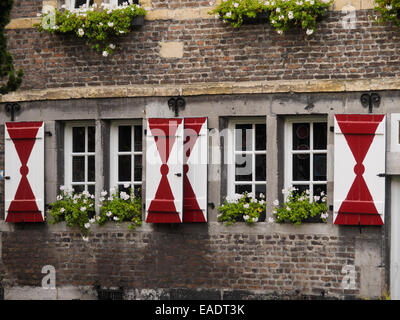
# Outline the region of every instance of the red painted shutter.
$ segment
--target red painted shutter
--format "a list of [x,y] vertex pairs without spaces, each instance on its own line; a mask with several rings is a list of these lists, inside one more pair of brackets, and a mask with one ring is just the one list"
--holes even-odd
[[385,172],[385,115],[379,115],[366,114],[358,115],[343,115],[335,115],[334,168],[334,224],[350,225],[382,225],[384,221],[385,187],[385,179],[377,175]]
[[183,222],[207,222],[207,174],[208,152],[208,137],[207,118],[185,118],[184,126],[185,130],[184,149],[184,201]]
[[146,222],[151,223],[182,223],[183,199],[183,119],[172,119],[152,118],[148,120],[146,143]]
[[5,181],[5,218],[6,222],[40,222],[44,221],[44,145],[43,122],[7,122],[5,125],[5,171],[4,175],[8,177]]

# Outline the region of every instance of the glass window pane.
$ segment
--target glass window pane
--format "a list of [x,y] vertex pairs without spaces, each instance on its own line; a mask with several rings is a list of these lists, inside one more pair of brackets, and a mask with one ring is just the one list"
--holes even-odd
[[122,155],[118,156],[118,180],[121,181],[131,181],[131,155]]
[[327,155],[325,154],[314,154],[313,157],[313,180],[316,181],[326,181],[327,179],[326,175],[327,165]]
[[86,0],[75,0],[75,8],[78,8],[83,5],[86,5]]
[[134,185],[134,193],[136,197],[141,197],[141,185]]
[[293,177],[293,181],[309,181],[310,179],[310,155],[308,154],[294,154],[293,157],[293,168],[292,173]]
[[119,145],[118,150],[121,151],[131,151],[131,138],[132,140],[131,126],[119,126],[118,129],[118,141]]
[[95,185],[88,185],[88,192],[92,195],[96,194],[95,193]]
[[251,154],[243,155],[245,154],[241,155],[236,155],[235,158],[235,180],[238,181],[252,181],[252,156]]
[[266,125],[264,124],[256,124],[255,127],[256,127],[255,136],[255,149],[258,150],[266,150]]
[[316,150],[326,150],[327,148],[327,123],[314,123],[313,126],[313,148]]
[[252,124],[237,124],[235,127],[235,133],[236,143],[235,150],[240,151],[248,151],[252,150]]
[[254,180],[259,181],[265,181],[266,179],[266,155],[255,155],[255,163],[256,171],[255,173],[256,179]]
[[74,153],[79,152],[85,152],[85,127],[73,127],[72,130],[72,140],[73,138],[72,145],[73,146],[72,150]]
[[93,126],[89,126],[88,129],[88,152],[95,152],[95,127]]
[[293,150],[309,150],[310,148],[310,133],[309,135],[310,129],[310,124],[308,123],[293,123],[293,135],[292,133],[293,139]]
[[85,180],[85,157],[83,156],[74,156],[72,160],[72,181],[75,182],[84,182]]
[[140,155],[136,155],[134,158],[134,181],[141,181],[142,177],[142,156]]
[[257,199],[261,199],[260,196],[261,192],[262,193],[264,197],[263,199],[265,202],[266,192],[266,185],[264,184],[260,184],[255,185],[255,196]]
[[134,145],[134,151],[142,151],[142,126],[140,125],[136,126],[134,126],[134,140],[135,138]]
[[80,193],[84,191],[84,185],[72,185],[73,188],[75,193]]
[[252,192],[252,185],[236,185],[235,188],[235,193],[242,194],[245,192],[249,192],[248,193]]
[[95,181],[95,156],[88,156],[88,181],[93,182]]

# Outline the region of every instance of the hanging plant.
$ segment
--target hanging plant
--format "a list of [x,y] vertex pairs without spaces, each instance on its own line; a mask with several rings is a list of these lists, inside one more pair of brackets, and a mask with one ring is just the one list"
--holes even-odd
[[215,14],[226,22],[237,28],[241,26],[246,19],[256,19],[262,14],[265,18],[265,22],[270,24],[279,34],[281,34],[295,27],[305,30],[306,34],[310,35],[314,33],[317,25],[317,20],[325,15],[329,7],[333,2],[333,0],[269,0],[265,1],[257,0],[222,0],[215,10],[211,11],[210,14]]
[[[67,10],[64,5],[62,10],[55,9],[55,11],[44,14],[41,20],[41,23],[36,25],[37,30],[49,32],[53,34],[73,34],[80,38],[85,38],[93,48],[100,52],[106,57],[112,54],[116,48],[115,39],[128,33],[137,25],[143,24],[146,11],[137,4],[133,4],[131,0],[119,6],[112,6],[109,4],[102,4],[99,9],[96,3],[88,7],[84,4],[80,9]],[[51,16],[55,14],[55,18]]]
[[400,27],[400,0],[375,0],[375,10],[376,10],[380,13],[380,17],[376,17],[377,22],[379,23],[383,23],[389,21],[398,27]]
[[5,29],[6,25],[10,22],[10,13],[13,6],[13,0],[1,0],[0,3],[0,80],[8,76],[7,82],[2,85],[0,82],[0,94],[6,94],[10,92],[15,91],[19,88],[22,82],[23,71],[20,68],[16,74],[15,72],[13,58],[9,51],[7,49],[7,39],[5,35]]

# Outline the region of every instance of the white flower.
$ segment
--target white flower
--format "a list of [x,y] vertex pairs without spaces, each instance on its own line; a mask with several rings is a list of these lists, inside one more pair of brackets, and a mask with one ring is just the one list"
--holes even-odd
[[85,223],[84,226],[86,229],[89,229],[91,225],[90,223]]
[[268,1],[264,2],[265,7],[266,6],[269,6],[271,4],[269,3],[271,2]]
[[275,4],[275,2],[273,0],[271,3],[271,6],[274,6]]
[[254,221],[252,222],[257,222],[258,220],[257,216],[256,218],[255,216],[252,220]]
[[63,196],[61,195],[59,195],[55,198],[58,200],[62,200],[63,198]]
[[79,209],[83,212],[86,211],[87,208],[84,206]]
[[93,218],[88,221],[92,224],[95,222],[95,219]]
[[307,29],[306,32],[307,35],[309,35],[313,34],[314,31],[311,29]]
[[256,203],[259,201],[257,199],[253,199],[253,198],[249,201],[252,203]]
[[386,5],[386,9],[388,10],[392,10],[392,5]]
[[113,199],[113,197],[111,196],[107,198],[107,200],[112,201]]
[[302,196],[298,198],[299,201],[303,201],[306,199],[304,198],[306,197]]
[[277,199],[273,201],[273,205],[275,206],[279,206],[279,201]]
[[326,211],[325,213],[321,214],[321,218],[323,219],[327,219],[329,215]]
[[315,4],[314,0],[311,0],[309,1],[311,5],[314,5]]
[[308,189],[306,189],[305,192],[307,195],[310,195],[310,190]]
[[250,198],[254,198],[255,196],[253,192],[251,192],[246,195]]
[[116,216],[115,216],[112,218],[116,221],[118,221],[120,219]]
[[122,186],[124,186],[124,188],[129,188],[130,187],[130,183],[126,183]]
[[105,198],[104,197],[100,197],[99,200],[100,202],[104,202]]
[[108,22],[108,26],[111,27],[115,26],[114,25],[114,23],[112,22]]
[[109,46],[111,49],[115,49],[117,47],[113,44],[109,44]]
[[326,202],[326,196],[324,196],[321,200],[322,202]]
[[100,21],[98,25],[100,26],[103,26],[103,23],[101,22]]
[[113,214],[111,213],[113,212],[109,211],[106,213],[107,217],[109,217]]
[[249,209],[249,204],[247,203],[242,205],[244,206],[243,207],[247,209],[248,207]]
[[268,223],[270,223],[270,224],[275,222],[274,218],[270,217],[268,219]]
[[82,240],[86,242],[90,241],[89,240],[89,237],[82,236]]
[[76,198],[75,200],[74,198],[73,203],[76,204],[77,202]]
[[260,193],[259,196],[261,199],[264,199],[265,197],[263,193]]
[[106,57],[110,54],[106,51],[103,51],[102,55],[105,57]]
[[61,184],[60,189],[62,191],[66,190],[66,188],[63,184],[62,186]]
[[230,18],[232,14],[231,12],[227,12],[226,15],[229,19]]
[[323,196],[325,195],[324,191],[321,191],[320,195]]
[[320,200],[320,196],[314,196],[314,201],[319,201]]
[[78,34],[81,36],[85,35],[84,34],[84,30],[80,28],[78,30]]
[[67,8],[66,7],[66,4],[64,4],[60,7],[63,9]]
[[245,215],[243,216],[244,220],[248,220],[249,219],[249,215]]
[[293,19],[294,17],[294,15],[292,11],[289,11],[288,13],[288,17],[289,19]]
[[260,200],[259,203],[261,205],[262,205],[266,202],[264,200]]
[[63,208],[60,208],[60,212],[62,213],[65,212],[65,208],[61,207]]
[[105,197],[107,195],[107,191],[103,191],[100,193],[101,197]]
[[291,211],[291,208],[287,206],[286,209],[287,211]]
[[276,12],[279,12],[277,13],[281,12],[281,10],[278,6],[278,8],[276,8]]
[[236,8],[238,8],[239,4],[239,3],[236,2],[232,5]]
[[121,34],[125,33],[125,31],[121,30],[119,30],[120,35]]

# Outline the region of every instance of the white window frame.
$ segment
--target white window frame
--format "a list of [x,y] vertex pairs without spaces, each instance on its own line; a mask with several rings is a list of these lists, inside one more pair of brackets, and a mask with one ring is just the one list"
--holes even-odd
[[[328,120],[326,116],[298,116],[296,117],[292,117],[285,119],[285,127],[284,134],[285,132],[284,145],[284,178],[284,186],[286,190],[290,187],[298,185],[309,185],[310,196],[311,194],[310,201],[311,201],[314,190],[314,185],[327,185],[327,180],[323,181],[313,181],[313,161],[311,161],[313,158],[313,154],[327,154],[327,163],[328,161],[328,143],[327,145],[327,149],[323,150],[314,150],[313,139],[313,123],[326,123],[328,128]],[[295,123],[310,123],[310,150],[292,150],[293,137],[292,132],[294,122]],[[293,159],[293,154],[310,154],[310,180],[308,181],[293,181],[292,173]],[[289,194],[285,194],[285,200],[288,195]]]
[[[66,0],[66,8],[68,8],[70,10],[74,9],[78,9],[79,8],[75,8],[75,6],[76,0]],[[90,0],[86,0],[86,4],[88,8],[89,6]]]
[[[141,181],[134,181],[134,156],[138,155],[142,155],[142,165],[143,163],[144,136],[143,129],[143,124],[142,120],[116,120],[111,123],[110,132],[110,187],[118,189],[118,185],[122,185],[125,183],[130,183],[132,187],[136,185],[143,186],[143,168],[142,171]],[[118,181],[118,155],[131,155],[131,181]],[[119,143],[118,138],[119,140],[118,126],[131,126],[131,139],[132,147],[131,151],[119,151],[118,149]],[[138,125],[142,126],[142,151],[134,151],[134,145],[135,139],[133,127]]]
[[[228,150],[227,157],[228,157],[227,184],[227,195],[232,198],[235,194],[235,185],[252,185],[252,191],[255,195],[255,185],[265,185],[267,190],[267,180],[263,181],[255,181],[255,155],[260,154],[265,154],[267,158],[267,149],[263,150],[255,151],[255,124],[266,124],[266,118],[256,117],[258,118],[253,118],[233,119],[229,120],[228,129],[228,142],[227,146]],[[253,155],[252,158],[252,181],[235,181],[235,154],[249,154]],[[251,151],[236,151],[235,148],[236,143],[235,128],[236,124],[252,124],[253,128],[252,133],[252,147]],[[266,132],[266,142],[267,140],[267,130]]]
[[[76,185],[83,185],[85,190],[87,191],[89,185],[95,185],[97,182],[88,182],[88,156],[95,156],[95,162],[96,160],[96,152],[88,152],[88,126],[94,126],[96,131],[96,126],[95,122],[84,121],[86,122],[70,122],[66,123],[64,133],[64,183],[67,188],[72,188]],[[85,156],[85,177],[84,182],[72,182],[72,156]],[[73,132],[72,127],[85,127],[85,152],[79,152],[73,153]]]

